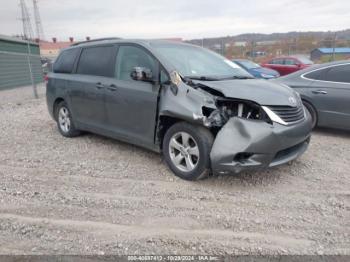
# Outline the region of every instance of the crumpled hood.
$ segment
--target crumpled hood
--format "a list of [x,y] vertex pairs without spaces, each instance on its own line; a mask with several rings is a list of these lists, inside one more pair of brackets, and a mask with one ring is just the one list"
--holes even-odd
[[285,106],[297,106],[293,102],[291,98],[292,97],[299,101],[299,99],[295,91],[287,86],[271,82],[266,80],[260,79],[245,79],[243,80],[236,80],[214,81],[193,81],[193,82],[201,84],[211,88],[220,92],[227,98],[234,98],[252,101],[265,106],[269,105],[274,106],[278,105]]

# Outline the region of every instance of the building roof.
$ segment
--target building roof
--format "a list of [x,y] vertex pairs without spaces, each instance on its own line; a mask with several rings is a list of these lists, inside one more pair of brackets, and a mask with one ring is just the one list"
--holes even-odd
[[56,42],[40,41],[40,49],[44,50],[48,50],[57,49],[57,50],[61,49],[66,48],[72,45],[73,43],[69,41],[61,42]]
[[[350,47],[343,47],[339,48],[335,48],[334,52],[338,54],[347,53],[345,54],[350,53]],[[319,48],[314,50],[319,50],[321,52],[325,54],[332,54],[333,52],[333,48]]]
[[[28,40],[24,40],[17,37],[14,37],[3,35],[0,34],[0,40],[9,41],[7,42],[23,43],[27,44],[28,43]],[[32,41],[29,41],[30,44],[32,45],[36,45],[38,44]]]

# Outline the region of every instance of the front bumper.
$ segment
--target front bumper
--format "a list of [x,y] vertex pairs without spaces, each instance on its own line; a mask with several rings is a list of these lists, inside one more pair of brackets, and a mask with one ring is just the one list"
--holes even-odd
[[231,118],[219,132],[214,142],[210,156],[213,174],[238,173],[245,170],[260,169],[281,165],[297,158],[305,152],[309,144],[311,132],[311,118],[308,111],[306,117],[301,123],[289,126],[285,126],[277,123],[269,124],[264,122],[238,118]]

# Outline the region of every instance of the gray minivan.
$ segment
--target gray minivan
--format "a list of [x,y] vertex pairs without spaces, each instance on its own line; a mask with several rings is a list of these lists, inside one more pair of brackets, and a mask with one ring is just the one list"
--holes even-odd
[[254,78],[248,73],[222,56],[203,48],[182,43],[156,40],[127,40],[110,39],[91,41],[77,44],[62,51],[53,66],[53,73],[49,73],[47,87],[47,101],[49,112],[57,123],[59,132],[66,137],[73,137],[79,135],[81,131],[87,131],[118,139],[162,153],[171,170],[182,179],[193,180],[205,177],[211,172],[215,174],[236,173],[245,170],[272,167],[291,161],[301,155],[307,148],[310,140],[311,122],[309,113],[304,109],[299,95],[289,87]]

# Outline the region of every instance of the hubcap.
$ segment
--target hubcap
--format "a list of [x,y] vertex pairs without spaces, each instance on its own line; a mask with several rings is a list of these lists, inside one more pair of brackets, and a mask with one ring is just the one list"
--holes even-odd
[[189,172],[195,169],[198,164],[199,160],[199,150],[198,146],[196,142],[192,136],[185,132],[179,132],[174,134],[170,140],[169,147],[170,158],[175,166],[180,170],[184,172]]
[[59,123],[59,125],[62,131],[66,133],[69,132],[71,126],[71,122],[69,112],[67,108],[65,107],[61,107],[59,111],[58,117]]

